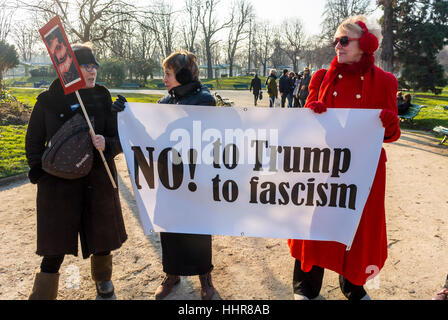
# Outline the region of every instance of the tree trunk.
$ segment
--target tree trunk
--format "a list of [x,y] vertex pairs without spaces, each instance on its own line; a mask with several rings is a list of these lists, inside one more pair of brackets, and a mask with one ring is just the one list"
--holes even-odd
[[383,38],[381,46],[382,46],[381,58],[382,64],[382,68],[386,71],[393,72],[394,68],[393,60],[394,58],[394,54],[393,41],[394,43],[393,34],[393,0],[384,0],[380,3],[383,5],[384,11],[383,23],[382,28]]
[[229,61],[229,77],[233,77],[233,59]]
[[211,49],[208,44],[206,48],[207,60],[207,75],[208,79],[213,79],[213,71],[212,58]]

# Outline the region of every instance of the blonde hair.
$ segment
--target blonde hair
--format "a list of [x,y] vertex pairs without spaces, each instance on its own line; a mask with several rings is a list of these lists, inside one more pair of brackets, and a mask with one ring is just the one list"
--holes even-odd
[[346,19],[341,23],[337,29],[335,36],[338,34],[350,31],[354,32],[360,36],[364,33],[363,29],[355,22],[360,21],[365,23],[368,31],[377,37],[379,43],[381,43],[382,37],[381,28],[377,21],[371,18],[367,18],[366,16],[362,15],[353,16]]
[[91,51],[93,51],[93,43],[91,42],[87,42],[83,43],[76,43],[72,45],[72,50],[73,50],[88,49]]
[[[164,69],[168,68],[173,70],[175,74],[183,68],[189,69],[193,76],[193,81],[199,80],[199,67],[197,61],[197,57],[192,53],[187,51],[181,50],[182,51],[177,51],[171,54],[162,62],[162,66]],[[185,64],[184,61],[184,56],[185,58]]]

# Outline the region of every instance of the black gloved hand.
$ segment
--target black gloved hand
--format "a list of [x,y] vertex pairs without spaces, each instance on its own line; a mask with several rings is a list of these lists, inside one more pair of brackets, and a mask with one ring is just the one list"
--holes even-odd
[[118,95],[118,97],[114,103],[112,105],[112,111],[117,113],[120,112],[124,111],[125,107],[126,107],[125,104],[127,102],[126,98],[120,95]]

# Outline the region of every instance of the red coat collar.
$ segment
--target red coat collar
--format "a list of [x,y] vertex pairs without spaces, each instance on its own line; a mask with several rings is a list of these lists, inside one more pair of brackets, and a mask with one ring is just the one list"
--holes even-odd
[[332,72],[338,72],[355,73],[364,74],[371,70],[374,66],[375,58],[373,54],[363,54],[360,61],[349,65],[350,64],[342,64],[337,61],[337,57],[336,55],[332,62],[328,71],[331,73]]
[[[320,93],[318,99],[320,101],[325,102],[327,97],[331,95],[331,91],[334,83],[336,79],[340,73],[355,73],[363,75],[373,70],[374,66],[375,59],[373,55],[362,54],[363,55],[360,61],[356,63],[350,65],[346,64],[342,64],[337,61],[337,57],[334,58],[329,68],[322,81]],[[365,86],[368,82],[370,86],[369,81],[363,81]]]

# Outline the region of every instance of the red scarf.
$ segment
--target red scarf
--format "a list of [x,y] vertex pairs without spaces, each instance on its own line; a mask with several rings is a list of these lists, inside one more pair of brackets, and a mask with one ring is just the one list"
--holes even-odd
[[[359,62],[351,64],[342,64],[337,61],[337,55],[332,61],[329,68],[322,81],[321,88],[319,95],[318,100],[324,102],[324,104],[328,93],[331,92],[333,85],[332,85],[339,74],[344,73],[356,73],[360,75],[364,75],[373,69],[375,60],[374,54],[363,54]],[[368,82],[366,80],[365,84]]]

